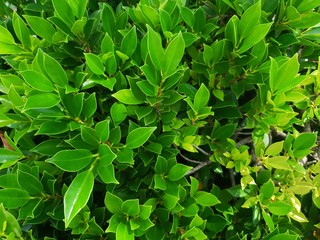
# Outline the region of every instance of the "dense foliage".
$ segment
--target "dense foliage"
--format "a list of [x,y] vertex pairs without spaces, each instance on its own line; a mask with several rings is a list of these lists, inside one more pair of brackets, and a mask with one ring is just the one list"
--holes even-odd
[[119,240],[142,239],[154,240],[169,239],[320,239],[320,165],[319,161],[320,81],[319,61],[320,27],[320,0],[234,0],[195,1],[155,0],[128,1],[62,0],[0,0],[0,135],[3,145],[0,150],[0,239],[115,239]]

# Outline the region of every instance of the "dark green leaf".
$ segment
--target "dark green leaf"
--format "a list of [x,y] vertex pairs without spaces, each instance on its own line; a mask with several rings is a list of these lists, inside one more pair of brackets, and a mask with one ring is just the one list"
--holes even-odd
[[36,195],[42,192],[43,190],[43,186],[42,184],[36,177],[29,173],[19,170],[17,172],[17,176],[18,182],[21,188],[26,191],[30,194],[32,195]]

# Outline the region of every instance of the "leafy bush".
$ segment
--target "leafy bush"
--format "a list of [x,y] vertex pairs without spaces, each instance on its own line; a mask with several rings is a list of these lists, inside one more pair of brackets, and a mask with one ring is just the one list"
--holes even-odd
[[318,137],[320,114],[320,74],[318,62],[320,38],[319,0],[294,0],[178,1],[142,0],[138,3],[128,1],[108,3],[84,0],[0,0],[0,67],[0,125],[3,146],[0,150],[0,233],[1,239],[116,239],[120,240],[141,239],[155,240],[166,239],[320,239],[320,171]]

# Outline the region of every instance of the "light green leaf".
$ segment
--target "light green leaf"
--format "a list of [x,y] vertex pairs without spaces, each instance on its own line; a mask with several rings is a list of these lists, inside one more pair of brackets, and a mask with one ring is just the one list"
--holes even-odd
[[60,101],[59,97],[55,94],[49,93],[43,93],[39,94],[33,95],[29,97],[28,98],[25,105],[23,109],[25,111],[33,109],[50,108],[56,106]]
[[39,36],[44,39],[48,41],[48,42],[52,42],[52,39],[56,31],[55,29],[50,22],[43,18],[35,16],[28,15],[24,15],[24,17],[27,21],[32,30]]
[[91,71],[97,75],[104,75],[104,67],[102,62],[100,58],[94,54],[92,53],[86,53],[84,54],[86,59],[87,64]]
[[107,192],[105,198],[104,202],[107,209],[113,214],[121,213],[121,208],[123,201],[117,196],[109,192]]
[[250,35],[254,29],[256,25],[258,25],[260,19],[261,11],[261,1],[258,1],[258,2],[247,9],[241,17],[239,28],[240,32],[240,35],[241,39],[244,39]]
[[74,16],[72,9],[69,4],[68,1],[52,0],[53,6],[55,10],[55,12],[66,25],[70,28],[71,28],[75,21]]
[[208,104],[210,97],[210,93],[206,86],[202,83],[196,94],[194,98],[194,109],[198,112],[202,109]]
[[15,44],[15,41],[12,35],[8,30],[8,29],[0,25],[0,42],[8,44]]
[[148,52],[151,60],[156,70],[160,71],[163,69],[164,59],[164,51],[162,45],[162,41],[160,35],[156,32],[149,26],[147,25],[148,30],[147,35],[147,42]]
[[287,163],[288,157],[284,156],[276,156],[274,157],[269,157],[267,163],[265,165],[276,169],[280,169],[292,171],[292,170],[288,162]]
[[272,202],[269,204],[268,205],[268,209],[271,213],[275,215],[282,216],[286,215],[293,210],[293,206],[292,206],[287,203],[280,201],[275,201],[277,202]]
[[66,192],[64,196],[64,210],[65,224],[66,228],[68,227],[70,223],[73,219],[81,210],[87,203],[93,189],[94,183],[94,176],[91,170],[88,170],[81,173],[75,177]]
[[23,77],[27,83],[29,85],[33,88],[42,92],[51,92],[55,91],[55,87],[54,86],[49,79],[42,74],[38,72],[30,70],[26,70],[19,73],[23,76]]
[[185,176],[185,175],[188,171],[192,169],[193,168],[182,164],[177,163],[179,164],[176,164],[172,167],[169,170],[167,175],[168,179],[168,180],[173,181],[177,181]]
[[136,98],[133,94],[131,90],[132,89],[123,89],[113,94],[112,93],[112,97],[116,98],[119,102],[130,105],[134,105],[143,103],[145,101],[142,101]]
[[55,165],[61,169],[65,171],[71,172],[75,172],[79,171],[89,165],[93,157],[93,155],[89,150],[83,149],[75,149],[73,150],[63,150],[57,153],[51,158],[46,160],[46,161]]
[[100,142],[104,142],[108,140],[110,132],[110,119],[106,119],[106,120],[99,122],[95,125],[95,127],[96,133],[99,138]]
[[134,25],[131,29],[124,37],[121,43],[121,51],[129,57],[133,54],[137,46],[137,39],[136,26]]
[[129,226],[125,222],[121,222],[117,227],[116,232],[116,239],[119,240],[133,240],[135,239],[134,234],[131,230]]
[[220,202],[216,196],[210,193],[202,191],[199,191],[195,193],[193,197],[199,205],[204,206],[212,206],[220,203]]
[[243,43],[242,43],[240,48],[238,51],[239,55],[243,53],[252,47],[259,42],[266,36],[270,29],[273,23],[264,23],[266,24],[261,24],[257,25],[249,35],[248,37],[244,39]]
[[47,54],[45,53],[43,53],[43,64],[47,74],[48,74],[51,80],[60,87],[66,87],[64,86],[68,84],[68,78],[65,71],[64,70],[58,62],[53,58]]
[[139,214],[140,210],[139,201],[138,199],[130,199],[125,201],[124,201],[121,206],[121,211],[125,214],[129,216],[133,217]]
[[113,164],[105,165],[102,161],[98,163],[97,168],[98,173],[102,181],[107,184],[119,184],[115,176],[115,172]]
[[141,127],[135,129],[130,132],[129,133],[126,139],[126,144],[127,148],[132,149],[137,148],[142,145],[149,139],[151,135],[156,129],[156,127]]
[[184,54],[185,46],[184,40],[180,31],[179,33],[169,44],[164,53],[163,71],[163,75],[165,76],[169,76],[173,73],[174,73],[182,58]]
[[[22,238],[22,231],[19,223],[15,217],[10,212],[5,210],[3,205],[1,202],[0,207],[0,225],[4,227],[5,225],[5,229],[2,229],[2,234],[9,234],[7,235],[14,233],[14,235],[17,236],[12,238],[15,239],[16,239],[16,237]],[[9,236],[7,239],[9,240]]]
[[[23,45],[28,48],[32,47],[31,46],[30,36],[29,31],[25,23],[19,15],[15,12],[13,12],[13,17],[12,21],[15,33],[16,33],[16,35],[22,44]],[[0,37],[1,39],[1,35]]]
[[111,106],[110,111],[111,117],[115,125],[118,126],[121,122],[125,120],[127,116],[127,109],[124,104],[119,103],[115,103]]

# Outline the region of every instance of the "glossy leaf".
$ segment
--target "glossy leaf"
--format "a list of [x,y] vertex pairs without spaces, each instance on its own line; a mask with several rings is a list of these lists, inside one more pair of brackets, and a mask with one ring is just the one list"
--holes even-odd
[[156,127],[141,127],[135,129],[130,132],[129,133],[126,139],[126,144],[127,148],[132,149],[137,148],[144,144],[150,137],[152,133],[156,130]]
[[91,53],[86,53],[85,55],[86,61],[91,71],[97,75],[104,75],[104,67],[102,62],[100,58],[97,56]]
[[124,37],[121,43],[121,51],[129,57],[133,54],[137,46],[137,38],[136,27],[134,26]]
[[21,189],[15,188],[7,188],[5,189],[0,189],[0,201],[6,209],[7,208],[12,209],[21,207],[29,201],[31,197],[29,196],[27,192]]
[[123,89],[111,95],[115,98],[120,102],[126,104],[130,105],[134,105],[143,103],[144,102],[136,98],[133,94],[131,89]]
[[[161,38],[158,33],[153,30],[150,26],[147,26],[148,30],[147,36],[147,40],[148,52],[154,67],[159,71],[161,71],[163,68],[163,64],[165,56],[165,54],[162,45]],[[166,54],[169,55],[169,54],[170,53]]]
[[42,92],[52,92],[56,89],[55,88],[50,80],[40,73],[35,71],[29,70],[21,72],[20,73],[28,84],[33,88]]
[[65,226],[68,227],[70,223],[73,219],[81,210],[87,203],[93,189],[94,183],[94,178],[93,173],[89,170],[87,170],[77,175],[73,180],[66,192],[64,196],[63,203],[64,201],[64,212]]
[[24,107],[24,111],[30,110],[33,109],[50,108],[56,106],[60,101],[57,95],[52,93],[40,93],[42,94],[38,94],[31,96],[28,98]]
[[56,154],[51,158],[47,160],[46,161],[55,165],[64,171],[75,172],[79,171],[89,165],[93,157],[93,154],[89,151],[85,149],[76,149],[72,150],[65,150],[61,151]]

